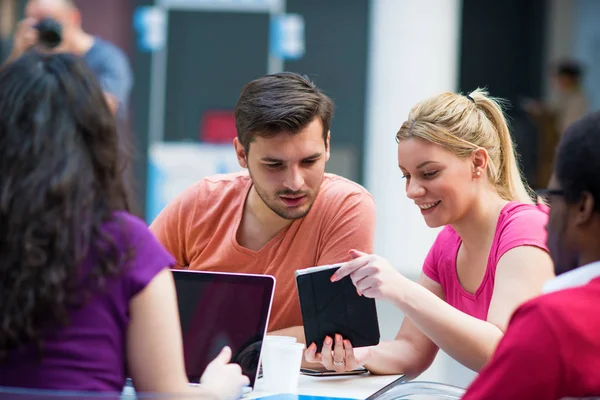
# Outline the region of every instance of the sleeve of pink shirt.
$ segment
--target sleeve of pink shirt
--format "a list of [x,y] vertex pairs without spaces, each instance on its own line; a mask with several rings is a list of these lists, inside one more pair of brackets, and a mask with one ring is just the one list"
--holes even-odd
[[[499,232],[492,249],[495,255],[496,263],[507,251],[520,246],[535,246],[547,252],[545,226],[548,220],[548,208],[544,206],[537,206],[529,204],[515,204],[511,213],[503,220],[498,228]],[[440,271],[439,269],[442,265],[443,254],[456,254],[456,240],[451,240],[457,235],[450,226],[446,226],[438,235],[423,264],[423,273],[435,282],[442,284]]]
[[448,240],[452,234],[452,229],[447,225],[438,235],[434,243],[430,249],[425,259],[422,270],[425,275],[437,283],[441,284],[440,274],[439,270],[441,253],[448,245]]
[[496,261],[498,261],[507,251],[520,246],[534,246],[548,252],[546,241],[546,232],[545,227],[548,220],[548,209],[544,206],[537,206],[529,204],[520,204],[503,222],[501,227],[498,227],[500,230],[497,240],[494,244]]

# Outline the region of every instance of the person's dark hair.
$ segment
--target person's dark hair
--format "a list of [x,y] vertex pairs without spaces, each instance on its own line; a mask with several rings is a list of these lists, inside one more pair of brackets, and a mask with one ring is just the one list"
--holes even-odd
[[326,142],[334,107],[332,100],[327,96],[306,76],[289,72],[282,72],[262,77],[246,84],[242,91],[235,110],[235,115],[237,134],[238,139],[247,152],[255,136],[268,137],[276,135],[281,132],[297,133],[304,128],[317,117],[321,120],[323,127],[323,138]]
[[566,130],[558,147],[555,164],[555,175],[563,189],[565,200],[571,204],[581,199],[583,192],[588,192],[594,197],[595,211],[600,213],[600,111],[589,114],[571,125]]
[[564,60],[557,63],[556,68],[556,74],[560,76],[565,76],[575,81],[579,81],[581,78],[583,72],[582,67],[578,62],[571,60]]
[[[108,277],[118,275],[127,256],[118,251],[115,241],[101,226],[113,218],[113,211],[130,209],[122,175],[126,158],[121,152],[113,115],[94,76],[81,59],[67,54],[51,55],[29,52],[0,70],[0,360],[6,357],[8,351],[32,343],[43,349],[43,335],[50,330],[69,324],[69,310],[84,303],[94,290],[100,290]],[[79,268],[90,252],[95,263],[85,272]]]

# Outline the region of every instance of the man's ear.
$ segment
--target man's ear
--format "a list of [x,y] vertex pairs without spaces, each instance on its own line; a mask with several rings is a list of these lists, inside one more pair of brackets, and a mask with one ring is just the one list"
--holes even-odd
[[247,163],[247,155],[246,151],[243,146],[240,142],[236,136],[233,141],[234,147],[238,161],[239,165],[243,168],[248,168]]
[[590,222],[592,218],[594,213],[595,203],[593,196],[589,192],[585,191],[582,194],[581,198],[578,202],[574,220],[577,225],[584,225]]
[[327,138],[325,143],[326,145],[326,161],[329,161],[330,157],[330,130],[327,135]]
[[70,15],[71,22],[74,26],[81,27],[82,23],[82,17],[80,11],[77,9],[73,9]]

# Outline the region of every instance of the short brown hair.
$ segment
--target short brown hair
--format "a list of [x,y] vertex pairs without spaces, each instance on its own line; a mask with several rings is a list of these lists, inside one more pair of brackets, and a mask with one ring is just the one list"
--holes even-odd
[[334,107],[332,100],[327,96],[306,76],[290,72],[282,72],[261,77],[246,84],[242,91],[236,106],[235,115],[237,134],[238,139],[247,152],[255,136],[270,137],[282,132],[296,133],[303,129],[317,117],[321,120],[323,127],[323,138],[326,142]]

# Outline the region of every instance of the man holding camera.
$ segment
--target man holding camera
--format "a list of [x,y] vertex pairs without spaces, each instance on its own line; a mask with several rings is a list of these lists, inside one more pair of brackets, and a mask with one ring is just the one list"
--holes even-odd
[[122,50],[108,42],[84,32],[81,26],[81,14],[72,0],[28,0],[25,10],[26,18],[18,24],[13,41],[13,48],[8,61],[14,60],[31,47],[50,52],[66,52],[81,56],[95,74],[105,93],[109,105],[117,115],[124,116],[133,81],[131,69],[126,56]]

